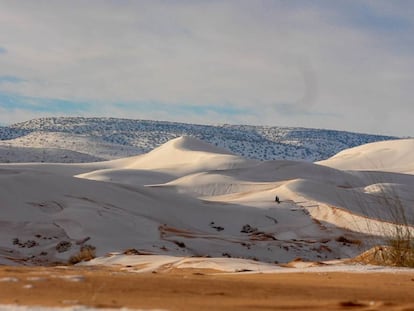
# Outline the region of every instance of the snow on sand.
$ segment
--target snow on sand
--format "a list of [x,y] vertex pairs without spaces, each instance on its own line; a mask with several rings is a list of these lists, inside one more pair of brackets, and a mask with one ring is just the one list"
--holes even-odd
[[[166,255],[158,258],[183,266],[199,264],[204,267],[220,267],[225,271],[234,270],[239,259],[227,259],[233,257],[245,259],[248,271],[254,264],[265,270],[277,263],[286,263],[298,258],[308,261],[320,261],[352,257],[383,241],[393,230],[395,220],[387,202],[380,199],[384,191],[391,195],[396,193],[410,225],[414,224],[413,195],[410,190],[414,185],[414,176],[406,173],[412,172],[412,163],[407,155],[414,151],[412,140],[377,143],[360,147],[367,154],[377,154],[377,163],[383,163],[378,172],[364,170],[342,171],[354,167],[346,161],[359,157],[359,148],[350,149],[343,161],[339,156],[318,164],[290,161],[272,161],[262,162],[245,159],[192,138],[182,137],[173,140],[144,155],[98,163],[84,164],[14,164],[0,165],[0,263],[31,264],[44,264],[57,261],[64,262],[88,245],[94,248],[97,256],[128,250],[138,254]],[[202,257],[209,256],[222,258],[198,261],[186,258],[191,256]],[[142,256],[126,256],[135,260],[149,260]],[[386,159],[391,158],[400,162],[392,166]],[[281,199],[280,205],[274,201],[276,194]],[[100,264],[112,258],[92,261]],[[388,149],[386,153],[379,152],[385,145]]]

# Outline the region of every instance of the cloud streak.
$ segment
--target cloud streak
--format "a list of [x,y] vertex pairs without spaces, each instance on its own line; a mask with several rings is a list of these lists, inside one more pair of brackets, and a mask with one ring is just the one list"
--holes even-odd
[[42,112],[62,114],[78,114],[83,112],[87,112],[91,110],[91,104],[82,102],[76,102],[64,100],[60,100],[47,98],[38,98],[18,95],[12,94],[0,93],[0,107],[5,111],[25,110],[37,113]]
[[18,77],[6,75],[2,76],[0,76],[0,84],[3,83],[19,83],[24,82],[24,80]]
[[[179,118],[173,111],[180,111],[183,121],[205,120],[208,124],[222,119],[227,122],[338,128],[357,131],[403,135],[414,135],[414,130],[406,116],[413,113],[411,86],[414,82],[414,40],[411,35],[414,30],[414,5],[406,1],[395,1],[392,6],[386,1],[254,1],[105,1],[54,1],[0,2],[0,19],[5,21],[5,26],[0,28],[0,41],[6,48],[0,57],[0,77],[21,77],[19,83],[0,81],[0,92],[30,98],[48,98],[98,107],[95,114],[104,115],[110,111],[119,116],[130,115],[131,106],[147,117]],[[118,103],[129,103],[125,107]]]

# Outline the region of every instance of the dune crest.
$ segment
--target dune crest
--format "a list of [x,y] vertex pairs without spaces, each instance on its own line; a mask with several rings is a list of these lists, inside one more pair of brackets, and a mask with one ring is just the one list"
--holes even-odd
[[345,150],[327,160],[316,162],[319,164],[343,170],[370,170],[394,172],[399,173],[414,174],[414,139],[399,139],[401,140],[396,140],[372,143]]

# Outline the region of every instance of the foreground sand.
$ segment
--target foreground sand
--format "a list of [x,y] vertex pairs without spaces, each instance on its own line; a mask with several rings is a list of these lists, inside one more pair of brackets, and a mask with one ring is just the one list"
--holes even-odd
[[170,310],[301,310],[307,309],[344,310],[348,309],[369,310],[414,310],[414,273],[399,274],[383,273],[306,273],[235,275],[218,274],[207,270],[177,270],[167,273],[139,273],[124,272],[114,269],[95,267],[41,267],[31,268],[2,266],[0,270],[0,304],[12,304],[54,306],[84,305],[96,307],[159,308]]

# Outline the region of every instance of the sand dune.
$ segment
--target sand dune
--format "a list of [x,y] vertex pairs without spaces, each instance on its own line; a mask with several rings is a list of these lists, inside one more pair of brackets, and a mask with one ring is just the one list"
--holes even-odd
[[414,149],[414,139],[404,139],[400,140],[377,142],[364,145],[345,150],[327,160],[318,162],[319,164],[344,170],[370,170],[394,172],[410,174],[414,174],[414,159],[413,155]]
[[210,170],[221,170],[242,167],[258,161],[247,160],[239,156],[234,155],[226,150],[213,146],[191,137],[180,137],[170,141],[163,145],[144,155],[130,158],[123,162],[121,161],[123,168],[134,169],[156,170],[166,172],[171,172],[181,176],[185,174]]
[[147,154],[106,162],[107,169],[92,172],[79,175],[78,177],[87,179],[112,181],[127,184],[140,184],[144,185],[164,183],[189,174],[213,170],[225,170],[252,165],[258,161],[244,159],[238,156],[233,155],[226,150],[211,145],[191,137],[180,137],[170,141]]
[[[0,165],[1,224],[0,229],[0,263],[29,264],[43,264],[58,261],[65,262],[85,245],[93,245],[98,256],[132,249],[138,253],[181,257],[194,256],[233,257],[266,262],[270,264],[288,262],[298,257],[312,261],[353,257],[391,235],[396,222],[400,221],[392,207],[400,207],[412,227],[414,215],[412,205],[414,198],[411,190],[414,185],[414,175],[400,173],[402,167],[410,167],[409,157],[404,155],[411,144],[409,140],[399,143],[391,142],[389,148],[399,149],[388,153],[402,159],[395,172],[354,170],[346,171],[325,163],[339,163],[340,155],[324,163],[317,164],[293,161],[271,161],[263,162],[247,160],[193,138],[181,137],[173,140],[147,154],[117,160],[87,164],[16,164]],[[378,144],[359,147],[368,154],[377,152]],[[390,171],[392,162],[383,161],[378,159]],[[280,198],[281,204],[275,203],[275,195]]]

